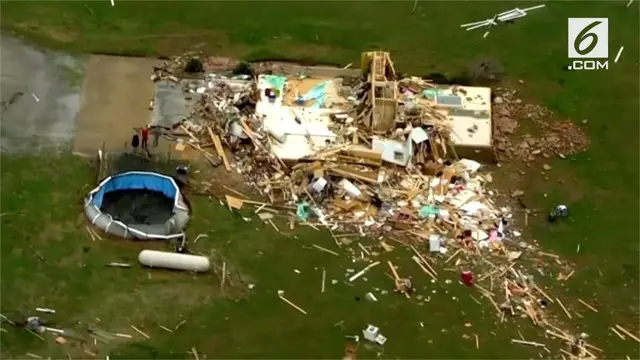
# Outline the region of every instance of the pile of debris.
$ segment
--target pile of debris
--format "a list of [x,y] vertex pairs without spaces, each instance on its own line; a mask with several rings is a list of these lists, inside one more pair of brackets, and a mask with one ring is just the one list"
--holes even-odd
[[[534,161],[538,155],[545,158],[555,156],[564,157],[582,152],[588,147],[590,142],[588,137],[583,130],[569,120],[557,121],[552,120],[553,112],[543,106],[525,103],[517,97],[517,91],[512,89],[496,88],[495,93],[493,111],[494,145],[496,150],[510,157],[525,161]],[[530,121],[540,135],[535,136],[528,133],[514,138],[514,135],[520,126],[521,121]]]
[[[171,135],[177,140],[176,149],[195,148],[215,167],[222,163],[226,170],[243,174],[247,184],[269,200],[257,201],[238,191],[225,195],[226,204],[233,210],[253,204],[259,216],[280,231],[271,218],[280,217],[288,220],[290,230],[299,225],[328,229],[338,247],[350,242],[349,238],[364,236],[380,240],[382,249],[392,248],[384,240],[390,239],[411,245],[415,255],[412,260],[435,282],[439,275],[431,264],[435,256],[461,270],[461,283],[474,287],[493,304],[502,321],[508,316],[521,316],[565,338],[570,336],[551,323],[545,309],[552,303],[560,303],[537,286],[528,270],[515,267],[519,262],[528,261],[544,275],[548,254],[541,253],[532,245],[518,239],[521,234],[511,225],[513,215],[508,207],[497,206],[493,200],[497,194],[489,189],[492,179],[491,174],[479,172],[480,162],[459,157],[450,142],[452,113],[474,113],[483,111],[456,108],[456,102],[477,100],[462,87],[452,87],[445,95],[431,82],[418,78],[397,79],[388,52],[363,53],[361,78],[347,84],[343,78],[313,78],[305,74],[285,75],[261,74],[256,77],[206,74],[203,84],[184,86],[187,96],[202,95],[189,120],[182,121]],[[499,134],[512,134],[518,126],[510,120],[528,114],[531,121],[543,123],[549,112],[542,108],[533,108],[516,99],[514,91],[501,89],[493,108]],[[398,275],[394,266],[389,262],[398,292],[410,297],[413,286]],[[544,151],[568,151],[565,144],[551,146],[538,139],[535,148]],[[189,184],[194,191],[212,195],[209,182]],[[380,262],[372,262],[348,280],[353,281]],[[373,251],[363,250],[359,259],[372,261]],[[511,144],[503,140],[504,150],[519,154]],[[553,256],[554,261],[568,272],[568,266]],[[337,255],[332,249],[316,248]],[[234,155],[230,160],[225,147]],[[557,142],[566,142],[562,136]]]
[[[189,120],[182,123],[174,136],[187,135],[177,141],[200,150],[211,163],[220,163],[205,147],[213,146],[229,172],[233,167],[223,148],[230,148],[234,155],[236,171],[243,173],[247,182],[268,198],[271,207],[297,210],[295,216],[299,222],[312,226],[327,226],[333,231],[356,232],[362,235],[379,236],[401,233],[432,241],[432,251],[446,251],[446,238],[438,235],[448,229],[456,232],[454,238],[471,246],[486,248],[499,243],[503,235],[502,218],[508,215],[508,209],[496,209],[485,193],[484,186],[492,178],[475,173],[481,165],[473,160],[448,161],[448,115],[422,94],[434,88],[433,84],[418,78],[394,80],[395,72],[387,53],[365,53],[368,71],[355,86],[343,86],[341,79],[321,80],[261,74],[256,80],[245,76],[227,77],[207,75],[204,87],[186,88],[185,92],[202,94],[199,104]],[[242,200],[229,195],[228,203],[241,206]]]
[[207,56],[200,52],[190,52],[177,56],[164,61],[159,65],[154,67],[151,77],[151,81],[157,81],[167,79],[176,82],[187,74],[198,74],[215,71],[225,71],[234,69],[238,65],[238,61],[234,59],[225,57]]

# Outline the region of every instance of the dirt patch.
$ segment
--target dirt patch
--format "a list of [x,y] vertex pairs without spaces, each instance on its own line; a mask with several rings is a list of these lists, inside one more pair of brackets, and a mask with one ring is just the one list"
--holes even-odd
[[36,34],[47,34],[48,37],[55,41],[63,43],[70,43],[74,42],[78,40],[78,34],[74,31],[70,29],[61,27],[53,26],[44,26],[36,21],[28,21],[26,22],[21,22],[13,24],[15,28],[21,31],[28,32]]
[[554,156],[564,157],[582,152],[589,146],[590,140],[584,131],[575,124],[569,120],[554,120],[554,114],[546,107],[539,105],[527,103],[517,97],[517,91],[512,89],[498,88],[494,90],[495,95],[493,109],[494,135],[494,144],[498,152],[512,158],[524,161],[533,161],[537,158],[547,158]]

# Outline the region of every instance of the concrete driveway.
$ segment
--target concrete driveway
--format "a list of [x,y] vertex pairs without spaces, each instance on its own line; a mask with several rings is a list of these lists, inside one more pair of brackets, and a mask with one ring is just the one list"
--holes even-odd
[[35,152],[54,149],[59,151],[70,149],[74,135],[77,115],[81,104],[81,85],[84,72],[85,58],[39,49],[2,32],[0,40],[0,146],[1,152]]

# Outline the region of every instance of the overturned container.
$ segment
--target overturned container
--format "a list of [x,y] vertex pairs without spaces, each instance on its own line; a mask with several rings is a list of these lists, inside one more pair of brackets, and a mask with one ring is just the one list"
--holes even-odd
[[199,272],[205,272],[209,270],[210,266],[210,262],[207,257],[169,252],[150,250],[144,250],[139,253],[138,259],[141,264],[145,266],[152,267]]

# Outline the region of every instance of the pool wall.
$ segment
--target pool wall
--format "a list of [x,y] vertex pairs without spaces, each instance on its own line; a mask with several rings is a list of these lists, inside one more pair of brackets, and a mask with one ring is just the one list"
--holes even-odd
[[[111,176],[105,179],[94,189],[89,193],[84,202],[84,212],[90,222],[107,233],[124,238],[131,238],[139,240],[160,239],[170,239],[182,237],[190,218],[190,210],[186,203],[180,190],[173,178],[153,172],[143,172],[131,171]],[[110,215],[100,211],[105,193],[118,190],[144,190],[157,191],[174,200],[173,216],[163,224],[126,224],[115,219]]]

